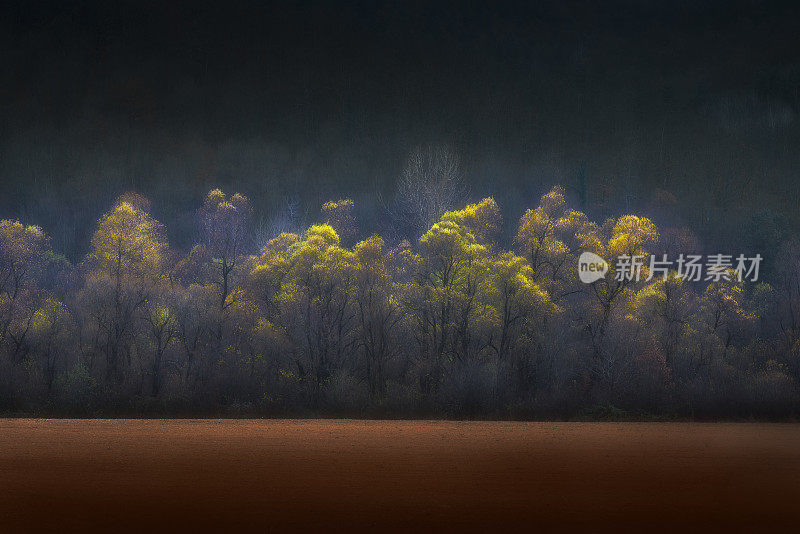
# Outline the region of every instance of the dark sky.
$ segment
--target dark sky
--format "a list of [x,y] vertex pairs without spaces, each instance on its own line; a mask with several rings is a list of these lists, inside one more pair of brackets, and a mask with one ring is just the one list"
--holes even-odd
[[249,193],[265,218],[288,196],[299,196],[310,212],[326,196],[351,195],[365,207],[376,194],[390,195],[406,155],[415,145],[447,143],[459,150],[473,195],[496,194],[512,221],[553,182],[573,188],[585,179],[593,192],[585,208],[601,216],[620,209],[651,209],[652,191],[663,188],[675,196],[678,204],[665,218],[708,225],[707,233],[722,236],[726,211],[770,209],[789,213],[798,199],[798,90],[800,86],[799,10],[789,3],[724,1],[712,2],[572,1],[528,2],[303,2],[269,5],[265,3],[90,2],[25,2],[1,8],[0,37],[3,67],[0,106],[0,217],[21,217],[44,225],[63,248],[81,250],[89,225],[118,193],[133,187],[153,197],[155,210],[183,241],[189,213],[207,187],[219,185]]
[[294,2],[266,7],[257,2],[186,3],[132,2],[19,3],[4,16],[3,46],[6,80],[3,97],[5,126],[12,129],[34,121],[59,125],[91,112],[113,121],[140,120],[178,132],[199,127],[209,137],[259,135],[285,141],[288,133],[302,143],[320,123],[346,115],[366,114],[369,119],[411,113],[416,121],[428,116],[428,126],[445,134],[508,108],[528,113],[537,105],[524,94],[546,74],[559,74],[558,83],[597,85],[592,98],[602,102],[604,91],[619,91],[626,84],[635,97],[651,98],[637,93],[659,87],[663,97],[689,101],[709,90],[755,88],[770,68],[797,61],[797,10],[777,3],[721,1],[717,2],[448,2]]

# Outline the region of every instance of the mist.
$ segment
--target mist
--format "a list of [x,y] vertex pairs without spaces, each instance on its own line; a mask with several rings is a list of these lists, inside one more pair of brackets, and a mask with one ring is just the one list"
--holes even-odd
[[115,9],[98,4],[31,6],[24,2],[4,8],[2,38],[6,78],[0,94],[0,216],[42,225],[59,251],[76,261],[88,251],[91,228],[114,198],[131,189],[152,199],[154,215],[167,225],[173,245],[188,247],[196,238],[193,213],[213,186],[248,194],[257,220],[270,225],[291,202],[305,225],[320,220],[320,206],[329,199],[352,197],[365,235],[382,229],[386,204],[392,200],[409,154],[419,146],[450,146],[459,154],[470,201],[492,195],[504,209],[506,238],[512,237],[518,217],[555,183],[562,184],[579,207],[598,220],[622,211],[646,213],[665,226],[690,225],[710,248],[727,249],[752,236],[753,216],[766,210],[790,233],[797,229],[798,100],[800,52],[796,44],[798,10],[781,2],[643,2],[447,3],[372,3],[331,6],[323,2],[304,2],[291,9],[262,6],[196,4],[168,7],[155,2],[132,2]]

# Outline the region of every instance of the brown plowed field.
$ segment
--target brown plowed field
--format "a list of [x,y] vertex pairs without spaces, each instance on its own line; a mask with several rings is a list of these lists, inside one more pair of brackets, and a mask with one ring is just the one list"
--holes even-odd
[[462,531],[543,530],[622,531],[724,531],[779,530],[796,531],[800,522],[800,424],[564,423],[317,420],[76,420],[0,419],[0,532],[35,531],[274,531],[433,530]]

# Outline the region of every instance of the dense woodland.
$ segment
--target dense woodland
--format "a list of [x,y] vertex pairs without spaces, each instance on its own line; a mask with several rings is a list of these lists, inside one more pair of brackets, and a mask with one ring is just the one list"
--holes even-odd
[[[707,250],[691,229],[659,226],[656,220],[630,213],[595,222],[577,208],[560,185],[544,192],[516,222],[513,240],[502,239],[502,211],[492,197],[468,204],[451,152],[436,149],[411,154],[393,200],[385,203],[385,235],[363,235],[352,199],[326,202],[316,223],[306,228],[262,228],[252,219],[253,207],[245,194],[211,190],[194,216],[196,243],[190,250],[171,248],[165,227],[151,215],[150,200],[133,192],[123,194],[95,224],[87,256],[74,263],[58,252],[40,227],[13,220],[0,221],[0,409],[7,413],[98,414],[195,414],[398,417],[649,417],[792,417],[797,413],[800,375],[800,241],[786,238],[769,255],[760,281],[687,282],[672,272],[666,279],[615,281],[613,259],[619,255],[736,252]],[[578,281],[577,256],[589,250],[610,261],[610,275],[589,286]]]

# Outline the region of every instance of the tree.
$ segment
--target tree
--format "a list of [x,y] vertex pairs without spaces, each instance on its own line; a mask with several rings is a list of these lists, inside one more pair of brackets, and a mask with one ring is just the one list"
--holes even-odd
[[4,368],[2,374],[5,379],[9,405],[14,405],[15,383],[20,375],[16,371],[31,351],[31,334],[36,332],[36,313],[44,296],[39,283],[53,257],[48,238],[38,226],[26,226],[17,221],[4,220],[0,222],[0,357],[0,363]]
[[467,205],[463,210],[447,212],[420,239],[422,261],[419,276],[419,288],[413,306],[413,313],[418,323],[420,354],[424,367],[421,376],[424,393],[433,394],[438,386],[446,360],[472,358],[491,346],[491,322],[497,316],[480,297],[487,279],[492,247],[491,241],[499,224],[499,211],[493,199],[487,198],[476,204]]
[[150,363],[151,387],[151,395],[155,397],[159,395],[161,388],[165,352],[173,343],[177,334],[177,323],[176,318],[172,311],[164,304],[149,305],[146,314],[146,320],[149,326],[149,332],[153,345],[153,354]]
[[218,316],[220,312],[217,302],[218,291],[215,285],[191,284],[176,294],[173,307],[175,318],[176,342],[180,345],[182,354],[178,366],[181,370],[180,377],[185,388],[189,391],[194,391],[197,383],[203,381],[208,382],[211,374],[211,366],[214,355],[212,349],[216,331],[219,320]]
[[40,305],[34,314],[31,323],[31,334],[33,350],[37,361],[41,366],[48,392],[52,390],[53,383],[61,364],[67,360],[66,355],[72,351],[72,336],[75,326],[72,314],[65,304],[53,298],[46,298]]
[[80,299],[82,309],[89,314],[90,323],[95,329],[92,335],[100,346],[105,357],[106,377],[121,380],[124,376],[122,364],[130,364],[130,347],[140,312],[157,287],[164,282],[168,266],[166,262],[167,243],[163,233],[163,227],[146,212],[123,199],[101,218],[91,241],[92,249],[87,261],[89,270]]
[[[601,226],[589,221],[584,213],[567,208],[563,189],[557,186],[542,197],[539,206],[526,212],[521,219],[515,241],[521,253],[528,259],[534,279],[553,295],[556,303],[566,297],[586,292],[596,307],[590,305],[584,309],[577,302],[574,310],[590,335],[595,363],[594,374],[604,374],[601,370],[609,365],[606,343],[606,336],[615,302],[631,287],[637,283],[635,277],[617,276],[617,257],[646,256],[650,248],[656,245],[659,235],[655,224],[647,218],[630,215],[608,220]],[[579,254],[584,251],[593,252],[605,260],[610,268],[604,277],[587,287],[578,281],[575,267]],[[645,280],[648,271],[643,267],[640,279]]]
[[530,361],[538,356],[536,347],[542,340],[546,332],[546,325],[549,319],[562,311],[552,301],[550,296],[535,279],[534,272],[526,259],[511,252],[505,252],[491,259],[488,274],[486,298],[496,312],[499,333],[492,340],[492,346],[501,360],[509,363],[516,378],[515,385],[517,391],[524,391],[530,388]]
[[730,280],[721,279],[711,283],[707,286],[700,299],[700,313],[705,324],[709,326],[712,332],[722,341],[723,349],[722,357],[725,358],[732,344],[742,341],[752,334],[756,318],[747,308],[744,283],[737,280],[731,271]]
[[656,225],[647,218],[633,215],[628,215],[606,221],[602,227],[590,224],[583,227],[578,236],[584,249],[593,252],[604,259],[610,267],[606,276],[590,285],[590,293],[600,308],[600,321],[588,323],[588,327],[593,339],[595,359],[601,360],[603,356],[606,333],[614,303],[622,295],[625,290],[647,277],[647,267],[641,267],[638,281],[635,275],[629,277],[627,273],[618,273],[619,266],[618,259],[623,257],[632,258],[636,257],[645,258],[648,253],[648,249],[658,241],[658,231]]
[[124,200],[117,203],[112,210],[102,217],[92,238],[90,261],[95,269],[111,276],[118,285],[124,277],[143,279],[157,277],[163,274],[167,247],[163,226],[154,219],[148,213]]
[[[20,333],[15,333],[14,324],[29,325],[29,320],[35,308],[25,304],[30,304],[38,285],[36,280],[42,272],[51,253],[48,238],[38,226],[26,226],[17,221],[3,220],[0,223],[0,321],[0,346],[10,339],[15,340],[15,345],[19,346]],[[27,326],[23,326],[22,332],[27,332]]]
[[326,202],[322,207],[322,211],[325,218],[326,223],[333,227],[343,242],[350,242],[356,237],[358,230],[354,213],[354,202],[350,199],[342,199],[342,200]]
[[253,286],[264,295],[271,295],[270,302],[264,305],[273,309],[275,322],[284,328],[296,351],[296,363],[300,377],[310,382],[312,402],[317,403],[320,389],[327,379],[350,358],[358,340],[355,335],[356,315],[354,304],[354,286],[357,268],[356,256],[352,251],[341,247],[339,236],[330,225],[316,225],[309,228],[302,240],[296,240],[290,236],[265,248],[261,258],[255,261],[251,274]]
[[400,238],[415,239],[436,223],[447,210],[463,202],[466,196],[466,189],[463,182],[463,174],[459,156],[451,147],[445,146],[416,147],[410,154],[398,184],[394,200],[388,211],[394,228],[398,230]]
[[423,312],[428,328],[423,329],[430,339],[423,344],[427,347],[423,352],[430,352],[437,364],[443,355],[455,352],[455,329],[468,327],[470,315],[474,313],[473,305],[479,277],[483,274],[489,252],[486,246],[479,241],[479,234],[474,227],[462,224],[463,217],[457,212],[446,212],[420,239],[424,264],[422,283],[424,293]]
[[640,332],[655,344],[659,345],[664,355],[666,364],[672,367],[675,354],[679,346],[681,337],[685,327],[698,307],[697,296],[691,288],[686,280],[678,276],[676,271],[669,271],[667,278],[657,278],[637,291],[630,304],[629,316],[640,324]]
[[248,198],[238,193],[227,199],[224,193],[219,189],[214,189],[208,193],[203,206],[199,212],[203,242],[210,251],[214,264],[217,268],[219,273],[218,283],[220,288],[220,309],[224,310],[228,304],[227,300],[232,288],[231,276],[241,255],[246,251],[248,236],[248,225],[251,217],[252,211]]
[[525,259],[511,252],[506,252],[492,260],[489,271],[490,285],[500,316],[500,336],[495,348],[501,357],[511,354],[519,341],[520,331],[524,329],[530,329],[543,320],[546,316],[558,312],[558,307],[553,304],[548,293],[537,284],[534,277],[533,270]]
[[42,269],[51,253],[49,239],[39,226],[25,226],[18,221],[0,220],[0,292],[13,296],[26,287],[36,282],[36,277],[41,274]]
[[355,245],[354,249],[357,262],[355,285],[357,289],[356,299],[359,347],[363,352],[366,365],[366,373],[371,393],[376,394],[383,394],[385,386],[385,366],[398,345],[396,328],[404,315],[398,295],[401,293],[400,284],[393,275],[394,266],[390,255],[386,253],[383,240],[376,235]]
[[521,255],[528,260],[534,279],[545,286],[557,299],[576,292],[579,288],[574,266],[582,246],[582,237],[594,230],[584,213],[567,208],[563,188],[556,186],[542,196],[538,208],[527,210],[520,220],[515,242]]

